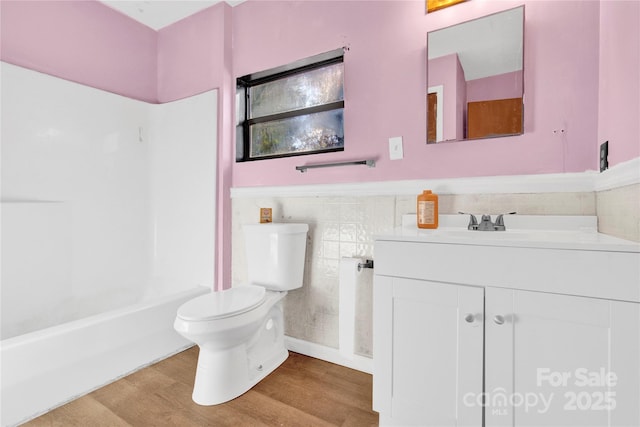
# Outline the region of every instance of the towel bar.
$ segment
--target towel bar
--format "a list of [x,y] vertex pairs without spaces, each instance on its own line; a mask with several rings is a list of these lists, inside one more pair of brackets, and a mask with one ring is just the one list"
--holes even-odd
[[329,163],[319,164],[305,165],[301,166],[297,166],[294,168],[302,173],[306,173],[307,169],[319,168],[340,166],[357,165],[365,165],[369,167],[375,167],[375,159],[369,159],[367,160],[343,162]]

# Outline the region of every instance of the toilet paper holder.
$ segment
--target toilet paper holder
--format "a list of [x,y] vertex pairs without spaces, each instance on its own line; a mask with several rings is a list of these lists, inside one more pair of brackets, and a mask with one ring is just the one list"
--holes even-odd
[[374,267],[374,261],[372,260],[365,260],[365,262],[363,263],[358,263],[357,269],[359,273],[360,272],[362,268],[369,268],[373,269]]

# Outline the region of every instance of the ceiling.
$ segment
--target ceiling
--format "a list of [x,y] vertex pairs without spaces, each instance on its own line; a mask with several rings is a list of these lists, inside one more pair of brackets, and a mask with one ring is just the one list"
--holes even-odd
[[[222,1],[223,0],[101,0],[101,2],[114,9],[157,31],[164,27],[187,17]],[[225,1],[232,6],[242,3],[247,0]]]

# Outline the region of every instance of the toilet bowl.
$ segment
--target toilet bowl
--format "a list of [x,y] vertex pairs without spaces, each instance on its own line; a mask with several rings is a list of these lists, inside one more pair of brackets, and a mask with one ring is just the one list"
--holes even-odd
[[192,398],[199,405],[213,405],[223,403],[243,394],[274,370],[289,356],[284,344],[284,320],[282,308],[282,300],[288,291],[302,286],[308,224],[270,224],[244,226],[249,283],[201,296],[186,302],[179,309],[173,326],[178,333],[198,345],[200,349]]

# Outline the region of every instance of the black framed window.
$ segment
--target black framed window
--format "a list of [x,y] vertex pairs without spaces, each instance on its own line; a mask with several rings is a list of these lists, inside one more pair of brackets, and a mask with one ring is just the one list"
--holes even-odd
[[257,160],[344,150],[344,76],[343,49],[338,49],[274,69],[237,78],[237,161]]

